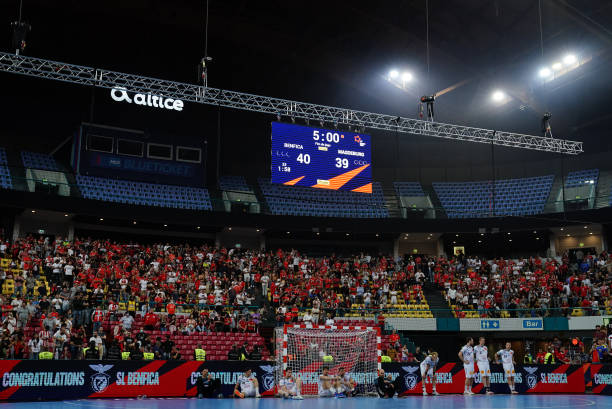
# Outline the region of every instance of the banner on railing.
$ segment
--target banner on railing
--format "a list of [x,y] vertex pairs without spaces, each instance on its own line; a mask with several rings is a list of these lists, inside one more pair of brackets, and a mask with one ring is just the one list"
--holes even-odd
[[612,365],[594,364],[585,365],[585,381],[591,380],[592,384],[592,393],[601,394],[612,395]]
[[[515,365],[515,380],[516,390],[520,393],[580,393],[585,391],[585,382],[582,367],[578,365]],[[387,373],[394,379],[398,392],[403,395],[414,394],[422,394],[422,382],[419,364],[406,364],[392,363],[383,366]],[[461,394],[464,390],[465,376],[463,365],[458,363],[447,363],[441,365],[436,372],[436,388],[439,393]],[[491,364],[491,390],[495,393],[510,393],[509,388],[502,365]],[[474,380],[473,393],[485,393],[480,374],[477,373]],[[426,388],[428,392],[432,392],[432,386],[428,381]]]
[[[206,362],[188,361],[38,361],[0,360],[0,400],[53,400],[95,398],[114,398],[146,396],[153,397],[188,397],[196,395],[196,382],[201,370],[207,368],[215,378],[220,380],[221,388],[219,392],[227,397],[231,396],[238,377],[249,368],[253,371],[259,383],[262,396],[273,395],[275,390],[275,363],[268,361],[210,361]],[[558,364],[554,365],[516,365],[515,387],[519,393],[583,393],[589,377],[593,380],[593,393],[612,394],[612,365],[591,365],[589,374],[583,366]],[[421,394],[423,389],[419,364],[386,363],[383,368],[395,381],[398,392],[402,395]],[[463,393],[465,378],[463,365],[458,363],[447,363],[441,365],[436,372],[437,390],[441,393]],[[510,393],[501,365],[491,364],[491,386],[494,393]],[[476,375],[473,389],[474,393],[485,393],[479,374]],[[358,382],[364,380],[357,374],[351,374]],[[427,383],[427,390],[431,393],[431,384]]]
[[214,378],[221,380],[221,392],[226,396],[231,396],[237,380],[247,369],[251,369],[257,378],[260,386],[260,394],[265,395],[273,394],[275,363],[266,361],[211,361],[205,362],[191,361],[57,361],[0,360],[0,400],[34,400],[45,399],[50,400],[92,398],[135,397],[144,395],[152,397],[180,397],[196,395],[196,381],[202,369],[207,368]]

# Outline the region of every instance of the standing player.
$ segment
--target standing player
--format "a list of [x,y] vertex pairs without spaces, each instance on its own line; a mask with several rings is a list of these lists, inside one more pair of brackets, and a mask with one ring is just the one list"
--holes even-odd
[[244,374],[239,376],[234,390],[234,395],[240,398],[253,397],[260,398],[258,381],[252,373],[251,369],[247,369]]
[[465,384],[464,395],[472,395],[474,394],[471,390],[474,374],[474,359],[473,338],[468,337],[466,343],[459,352],[458,355],[464,365],[465,379]]
[[291,398],[299,400],[304,399],[301,395],[302,382],[300,378],[295,378],[292,373],[291,369],[287,369],[284,377],[280,380],[279,385],[280,383],[279,396],[286,398]]
[[476,359],[481,380],[485,388],[486,394],[494,394],[490,389],[490,381],[491,373],[489,365],[488,349],[485,343],[485,338],[480,336],[478,345],[474,346],[474,352]]
[[510,390],[511,394],[519,394],[515,389],[515,384],[514,380],[515,376],[514,366],[515,362],[514,357],[514,353],[511,347],[511,343],[506,341],[505,348],[501,350],[496,353],[496,363],[499,363],[499,357],[501,356],[504,371]]
[[439,361],[438,352],[433,351],[421,362],[420,367],[422,379],[423,396],[427,396],[428,394],[426,391],[426,383],[427,377],[429,377],[433,387],[432,395],[440,395],[436,390],[436,382],[435,373],[436,367]]

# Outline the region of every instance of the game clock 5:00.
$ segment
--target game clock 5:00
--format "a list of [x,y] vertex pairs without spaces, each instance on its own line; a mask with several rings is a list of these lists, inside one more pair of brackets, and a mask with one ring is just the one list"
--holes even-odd
[[340,190],[347,190],[371,194],[371,137],[365,134],[318,128],[276,122],[272,122],[271,167],[272,183],[278,183],[294,186],[305,186],[325,189]]

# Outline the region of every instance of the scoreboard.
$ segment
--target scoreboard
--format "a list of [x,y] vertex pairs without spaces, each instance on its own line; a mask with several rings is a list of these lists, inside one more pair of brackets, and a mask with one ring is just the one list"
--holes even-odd
[[271,182],[294,186],[306,186],[316,188],[336,190],[346,190],[365,193],[372,193],[371,150],[371,139],[369,135],[364,134],[297,125],[277,122],[272,122],[271,162]]

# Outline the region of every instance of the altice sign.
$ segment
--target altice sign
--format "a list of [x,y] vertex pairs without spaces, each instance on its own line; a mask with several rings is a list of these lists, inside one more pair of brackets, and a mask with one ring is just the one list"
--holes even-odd
[[184,106],[183,101],[179,99],[167,98],[160,96],[150,94],[134,93],[130,93],[125,87],[115,87],[111,89],[111,98],[115,101],[120,102],[124,101],[131,104],[132,103],[140,105],[165,109],[169,110],[182,111]]

